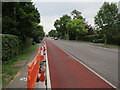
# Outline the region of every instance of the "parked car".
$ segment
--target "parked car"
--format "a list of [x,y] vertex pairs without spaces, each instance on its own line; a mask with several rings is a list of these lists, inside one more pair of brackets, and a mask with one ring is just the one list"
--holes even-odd
[[54,40],[58,40],[58,37],[55,37]]

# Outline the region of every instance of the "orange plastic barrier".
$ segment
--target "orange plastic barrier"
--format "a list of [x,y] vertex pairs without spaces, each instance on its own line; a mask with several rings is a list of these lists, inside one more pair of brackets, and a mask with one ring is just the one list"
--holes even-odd
[[42,69],[41,72],[40,81],[43,82],[45,81],[44,71]]
[[[45,50],[44,52],[45,46],[44,47],[45,43],[45,41],[41,48],[39,48],[37,56],[35,57],[29,66],[28,71],[27,84],[27,88],[28,90],[32,90],[34,88],[37,78],[37,77],[39,73],[40,60],[44,60],[44,56]],[[41,77],[44,78],[44,75]],[[43,72],[43,71],[42,70],[42,72]],[[43,82],[43,79],[42,80]]]
[[40,60],[44,60],[44,54],[43,45],[40,49],[41,53],[40,56]]
[[35,57],[29,66],[28,72],[27,83],[27,89],[30,90],[33,88],[34,88],[37,78],[37,77],[39,73],[40,57],[40,48],[39,48],[37,56]]

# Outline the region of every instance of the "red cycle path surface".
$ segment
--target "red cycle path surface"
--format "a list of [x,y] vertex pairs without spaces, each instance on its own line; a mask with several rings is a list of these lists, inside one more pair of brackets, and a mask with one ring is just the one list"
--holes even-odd
[[48,53],[47,51],[48,57],[49,69],[50,73],[51,87],[54,88],[114,88],[111,86],[103,80],[88,69],[73,58],[69,55],[59,48],[54,44],[50,41],[46,39],[45,39],[47,46]]

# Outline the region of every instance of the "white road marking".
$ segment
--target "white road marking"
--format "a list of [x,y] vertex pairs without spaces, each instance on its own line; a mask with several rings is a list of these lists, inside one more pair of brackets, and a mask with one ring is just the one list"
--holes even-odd
[[47,46],[45,42],[46,50],[46,61],[47,73],[47,88],[51,89],[51,85],[50,78],[49,67],[47,54]]
[[32,63],[30,62],[26,65],[30,65]]
[[27,81],[27,77],[23,77],[19,79],[22,81]]
[[65,52],[77,61],[81,64],[87,68],[95,74],[102,79],[107,83],[114,88],[118,88],[112,84],[101,76],[90,68],[80,61],[76,58],[74,57],[64,50],[60,48],[62,50]]

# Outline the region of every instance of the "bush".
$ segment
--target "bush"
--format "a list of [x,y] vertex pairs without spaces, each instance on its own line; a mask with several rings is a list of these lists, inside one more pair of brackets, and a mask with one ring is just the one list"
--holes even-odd
[[94,42],[92,41],[97,39],[97,36],[95,35],[88,35],[86,36],[82,36],[78,39],[80,40]]
[[20,41],[17,36],[6,34],[1,34],[0,36],[2,36],[2,58],[3,62],[5,60],[7,60],[19,54],[19,45]]
[[41,36],[37,36],[39,37],[34,38],[34,42],[39,43],[42,41],[43,37]]
[[104,43],[104,39],[102,38],[100,39],[98,39],[99,44],[100,43]]
[[31,45],[32,45],[33,39],[31,38],[25,38],[24,40],[20,39],[20,41],[19,52],[21,53],[27,48]]
[[113,44],[120,45],[120,41],[119,43],[120,39],[120,34],[119,36],[115,35],[117,36],[113,35],[115,36],[108,35],[107,38],[107,43],[109,44]]
[[17,36],[13,35],[5,34],[1,34],[0,36],[2,36],[2,61],[8,60],[14,57],[15,56],[16,56],[21,53],[25,51],[25,49],[29,47],[31,44],[32,46],[32,43],[33,39],[29,38],[24,39],[24,41],[19,39]]

